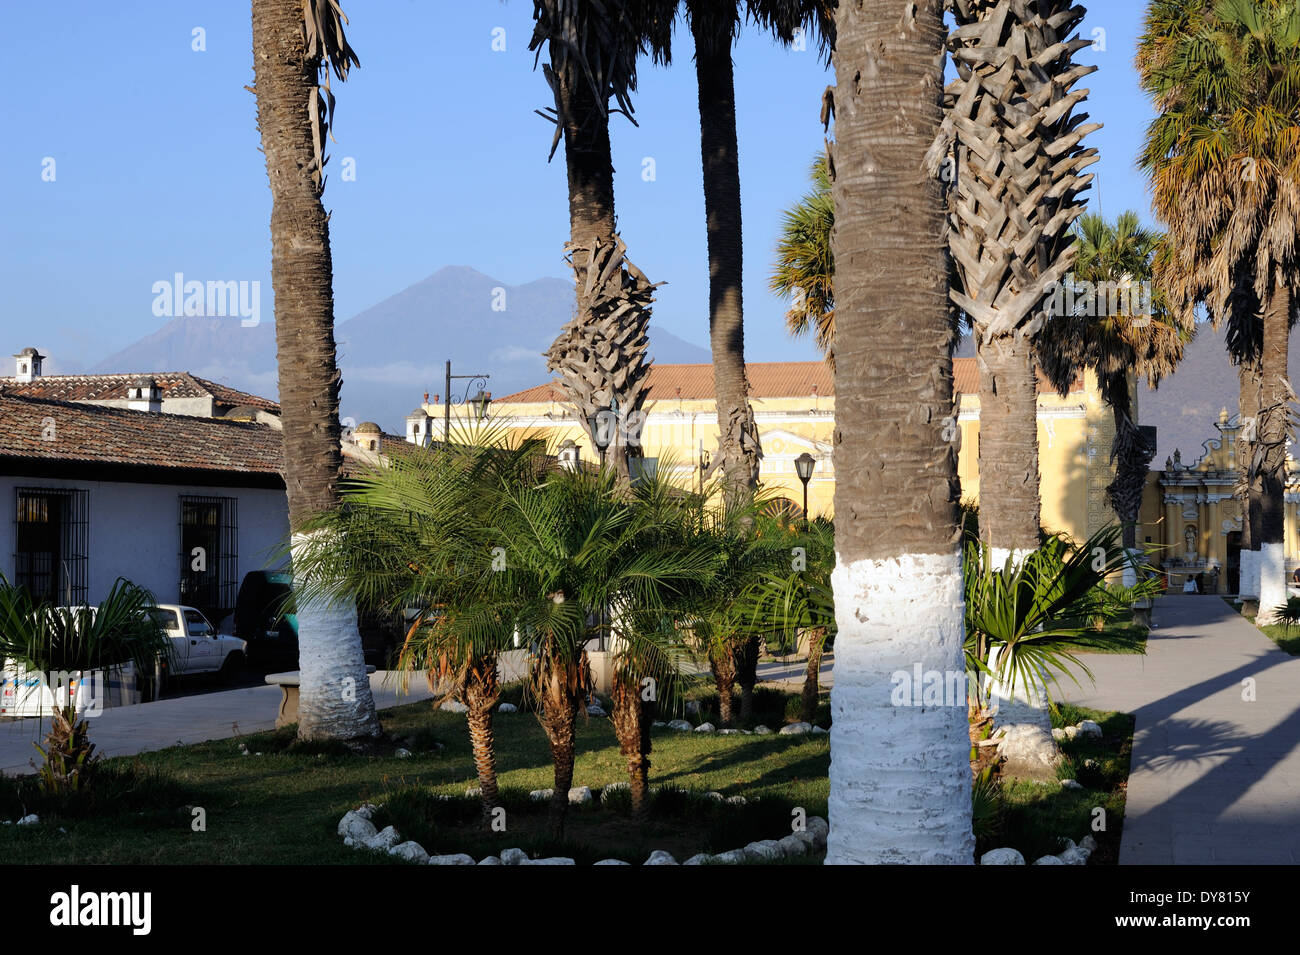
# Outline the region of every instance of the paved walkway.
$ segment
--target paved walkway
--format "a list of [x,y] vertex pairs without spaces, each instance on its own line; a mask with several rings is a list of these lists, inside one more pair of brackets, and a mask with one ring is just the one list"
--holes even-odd
[[[179,745],[241,736],[274,728],[280,697],[278,686],[257,686],[189,696],[126,707],[110,708],[91,720],[90,735],[99,752],[107,756],[129,755]],[[32,746],[48,729],[48,720],[23,719],[0,721],[0,774],[13,775],[33,773],[31,761],[41,759]],[[412,676],[407,694],[398,695],[397,674],[380,670],[369,677],[378,709],[426,699],[432,695],[423,676]]]
[[[1090,707],[1135,713],[1136,731],[1120,859],[1121,864],[1292,864],[1300,862],[1300,658],[1289,656],[1215,596],[1171,596],[1157,601],[1147,656],[1090,655],[1085,658],[1096,679],[1095,688],[1081,677],[1082,689],[1067,681],[1059,690],[1062,698]],[[1253,680],[1254,701],[1243,700],[1243,680]]]

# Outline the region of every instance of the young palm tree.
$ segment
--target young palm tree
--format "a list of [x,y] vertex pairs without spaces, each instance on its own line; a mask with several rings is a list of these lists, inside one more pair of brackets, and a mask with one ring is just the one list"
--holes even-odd
[[1038,546],[1040,520],[1035,339],[1045,318],[1044,297],[1069,271],[1075,251],[1069,228],[1085,207],[1078,197],[1093,178],[1080,172],[1095,160],[1097,151],[1080,146],[1083,136],[1100,127],[1073,111],[1088,93],[1071,87],[1096,68],[1072,64],[1073,53],[1091,42],[1069,36],[1087,11],[1070,0],[953,0],[955,26],[949,44],[957,75],[944,93],[949,107],[944,132],[931,156],[931,168],[952,182],[950,248],[959,279],[951,298],[973,320],[980,377],[980,533],[998,556],[1027,553]]
[[836,450],[836,568],[832,576],[838,629],[832,707],[828,863],[972,863],[973,857],[968,723],[965,707],[892,707],[892,674],[918,665],[941,673],[964,669],[962,581],[955,452],[943,434],[942,420],[952,412],[952,385],[944,199],[941,181],[924,173],[927,150],[941,129],[945,30],[940,2],[877,0],[872,3],[840,3],[836,12],[835,140],[830,157],[835,213],[837,414],[854,425],[839,429]]
[[37,747],[45,760],[40,772],[41,785],[49,793],[74,793],[88,786],[97,760],[88,732],[89,724],[81,714],[86,707],[87,689],[96,686],[91,674],[98,671],[107,687],[110,670],[131,663],[137,674],[153,673],[157,657],[170,652],[170,641],[147,612],[154,600],[148,592],[119,577],[104,601],[94,608],[55,607],[47,601],[36,601],[25,587],[14,586],[0,573],[0,662],[45,675],[55,703],[44,748]]
[[[744,724],[751,724],[761,636],[763,632],[736,597],[765,574],[776,573],[790,565],[791,555],[786,536],[776,520],[762,513],[769,499],[758,492],[739,498],[724,492],[697,498],[690,548],[711,558],[711,572],[692,608],[691,629],[695,644],[708,661],[719,696],[719,722],[729,728],[737,718]],[[740,687],[741,709],[738,718],[734,713],[733,690]]]
[[[1108,498],[1123,527],[1124,546],[1131,552],[1136,549],[1136,530],[1148,466],[1155,450],[1143,437],[1135,419],[1132,390],[1138,377],[1146,377],[1153,388],[1175,368],[1195,328],[1179,327],[1153,291],[1143,305],[1141,289],[1150,289],[1153,275],[1152,264],[1162,237],[1141,226],[1136,212],[1126,211],[1113,223],[1096,214],[1086,214],[1075,224],[1074,235],[1078,248],[1071,284],[1085,305],[1082,311],[1099,314],[1065,314],[1050,316],[1041,333],[1040,354],[1045,374],[1064,397],[1075,377],[1086,368],[1097,373],[1102,400],[1111,408],[1116,428],[1110,457],[1117,475],[1107,489]],[[1084,289],[1133,289],[1112,303],[1105,291],[1084,295]]]
[[1153,4],[1147,18],[1138,59],[1143,85],[1161,111],[1150,127],[1141,163],[1152,179],[1156,212],[1167,225],[1174,252],[1170,255],[1171,286],[1181,292],[1179,304],[1189,310],[1202,301],[1216,323],[1230,314],[1244,279],[1249,282],[1261,310],[1259,365],[1261,387],[1247,477],[1260,488],[1260,623],[1266,623],[1285,600],[1284,545],[1284,495],[1292,393],[1287,374],[1288,341],[1298,275],[1297,235],[1300,230],[1300,17],[1293,3],[1282,0],[1228,0],[1215,4],[1167,0]]
[[[325,144],[335,100],[329,89],[329,69],[342,81],[358,60],[342,32],[345,19],[336,0],[253,0],[252,25],[257,119],[271,192],[272,278],[275,296],[277,352],[289,518],[295,546],[304,543],[303,528],[312,517],[337,506],[342,459],[338,411],[341,380],[336,361],[329,221],[321,201],[325,180]],[[379,735],[380,729],[369,684],[354,606],[345,601],[303,601],[298,604],[301,679],[299,737],[347,739]]]
[[787,543],[800,549],[801,560],[793,562],[789,570],[763,573],[741,594],[737,604],[738,613],[748,616],[758,629],[779,634],[785,641],[796,643],[802,635],[808,640],[808,656],[801,698],[801,721],[814,723],[820,696],[819,676],[824,647],[835,630],[835,612],[831,579],[835,563],[833,525],[821,517],[810,524],[806,530],[790,535]]
[[835,319],[833,285],[834,266],[831,251],[830,233],[835,220],[827,158],[823,152],[813,161],[810,173],[813,189],[783,213],[782,229],[769,286],[776,294],[794,299],[786,315],[786,328],[792,336],[798,337],[811,332],[818,348],[824,355],[829,366],[834,369]]
[[540,704],[540,719],[550,742],[555,775],[551,814],[552,834],[561,838],[574,772],[576,719],[591,691],[591,678],[585,647],[594,634],[592,609],[608,606],[629,618],[632,636],[647,629],[639,622],[662,610],[663,593],[692,586],[707,576],[708,554],[662,546],[658,520],[632,500],[609,470],[597,474],[561,472],[533,485],[504,487],[488,530],[495,547],[501,548],[501,569],[490,575],[490,594],[500,611],[514,621],[530,642],[532,658],[531,691]]
[[535,30],[529,46],[540,59],[544,47],[549,57],[542,70],[555,99],[548,112],[557,126],[550,155],[563,140],[568,177],[571,241],[565,246],[575,275],[577,309],[547,352],[548,369],[561,375],[561,385],[594,443],[597,413],[612,408],[622,424],[612,434],[611,460],[619,473],[628,474],[627,455],[640,455],[638,420],[648,392],[647,331],[655,286],[626,258],[626,247],[616,230],[609,120],[611,97],[617,102],[617,110],[632,119],[631,94],[636,90],[636,61],[645,44],[655,45],[663,28],[654,17],[654,5],[625,0],[534,0]]
[[417,612],[398,660],[404,674],[423,669],[458,702],[464,703],[486,825],[498,804],[493,713],[499,700],[498,657],[512,646],[516,622],[496,600],[488,530],[503,488],[534,480],[540,461],[532,446],[511,447],[498,431],[478,428],[434,449],[413,449],[351,479],[343,490],[344,508],[324,513],[311,524],[316,533],[298,550],[296,566],[305,583],[300,593],[312,598],[354,600],[358,606],[390,615]]

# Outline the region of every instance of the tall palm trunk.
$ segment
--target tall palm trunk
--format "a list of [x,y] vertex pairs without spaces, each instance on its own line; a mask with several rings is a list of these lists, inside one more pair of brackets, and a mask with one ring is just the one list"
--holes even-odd
[[463,701],[467,707],[467,719],[472,751],[479,783],[485,825],[492,823],[492,810],[499,806],[498,784],[495,763],[495,746],[493,720],[493,710],[499,700],[500,690],[496,658],[486,660],[481,658],[470,662],[463,689]]
[[654,704],[643,700],[639,682],[632,673],[616,676],[612,689],[613,707],[611,715],[620,750],[628,765],[632,812],[634,819],[644,819],[648,811],[650,757],[652,741],[650,731]]
[[1040,506],[1037,425],[1037,384],[1034,351],[1030,340],[1023,336],[998,337],[978,348],[980,415],[979,427],[980,535],[992,548],[994,562],[1000,567],[1009,555],[1020,556],[1039,547]]
[[[271,228],[278,370],[289,518],[298,545],[304,521],[337,505],[341,463],[339,395],[341,379],[336,363],[329,222],[321,201],[324,179],[313,144],[313,121],[322,56],[306,47],[303,0],[253,0],[252,23],[257,118],[272,197]],[[300,676],[299,737],[347,739],[378,735],[380,731],[365,665],[355,608],[350,602],[317,600],[298,604]]]
[[1278,608],[1287,602],[1284,541],[1285,522],[1286,444],[1291,435],[1291,392],[1288,382],[1288,359],[1289,329],[1293,303],[1291,291],[1283,282],[1276,280],[1264,308],[1263,345],[1261,356],[1262,389],[1257,435],[1262,447],[1254,456],[1260,473],[1260,575],[1258,624],[1275,623]]
[[[727,18],[694,11],[701,0],[693,0],[690,20],[694,37],[710,281],[710,336],[719,437],[719,452],[714,467],[720,470],[728,489],[753,488],[758,485],[761,446],[749,394],[744,354],[741,196],[739,172],[733,66],[731,51],[732,29]],[[712,5],[719,0],[704,0]],[[726,4],[734,12],[734,3]]]
[[973,855],[968,723],[964,706],[891,707],[892,674],[920,664],[923,670],[964,671],[962,584],[955,452],[943,436],[943,420],[951,414],[952,390],[944,204],[940,180],[924,173],[924,157],[942,122],[943,0],[876,0],[872,3],[841,3],[837,9],[834,172],[837,332],[835,389],[839,422],[836,434],[836,567],[832,576],[838,627],[832,709],[828,863],[972,863]]

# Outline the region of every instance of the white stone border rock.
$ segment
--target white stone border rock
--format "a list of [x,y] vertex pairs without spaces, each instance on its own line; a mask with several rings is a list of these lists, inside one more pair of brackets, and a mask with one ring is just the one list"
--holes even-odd
[[[500,856],[489,856],[477,862],[469,854],[431,855],[417,841],[403,841],[393,826],[378,831],[371,820],[379,807],[368,802],[346,813],[339,822],[338,832],[347,847],[383,852],[407,861],[433,865],[575,865],[575,859],[564,857],[530,859],[522,849],[510,848],[501,852]],[[808,816],[806,830],[789,833],[779,840],[759,840],[740,848],[716,854],[698,853],[680,864],[669,852],[655,849],[643,865],[676,865],[735,864],[766,861],[778,862],[826,849],[829,826],[824,817]],[[592,791],[587,786],[570,789],[569,803],[592,802]],[[723,797],[720,793],[710,792],[698,797],[742,806],[747,801],[741,796]],[[599,802],[606,803],[610,794],[629,787],[627,782],[617,782],[602,788]],[[628,865],[621,860],[605,859],[594,865]],[[529,795],[535,796],[544,792],[549,799],[551,790],[539,790]],[[1083,851],[1070,842],[1068,851]],[[1004,853],[1016,850],[993,850]]]
[[[1036,860],[1032,865],[1086,865],[1097,844],[1093,835],[1087,835],[1076,845],[1071,839],[1062,839],[1067,847],[1057,855],[1045,855]],[[979,860],[979,865],[1026,865],[1025,859],[1018,850],[1011,848],[997,848],[984,853]]]

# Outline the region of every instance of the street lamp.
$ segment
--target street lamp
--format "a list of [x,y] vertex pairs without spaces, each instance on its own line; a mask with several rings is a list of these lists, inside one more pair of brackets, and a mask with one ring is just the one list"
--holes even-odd
[[605,465],[606,451],[613,441],[616,421],[616,413],[610,408],[606,407],[598,410],[592,415],[589,421],[593,442],[596,446],[600,455],[600,467],[603,472]]
[[[477,419],[481,421],[486,415],[491,396],[483,390],[490,376],[486,374],[464,375],[453,375],[451,369],[452,365],[451,360],[446,360],[446,388],[444,396],[444,442],[449,444],[450,434],[450,411],[453,403],[468,404],[474,408]],[[469,381],[461,401],[455,403],[452,394],[452,379]],[[480,386],[474,398],[469,398],[469,389],[474,387],[476,383]]]
[[794,463],[797,475],[803,486],[803,509],[805,530],[808,525],[808,484],[815,468],[816,460],[810,453],[804,452],[795,459]]

